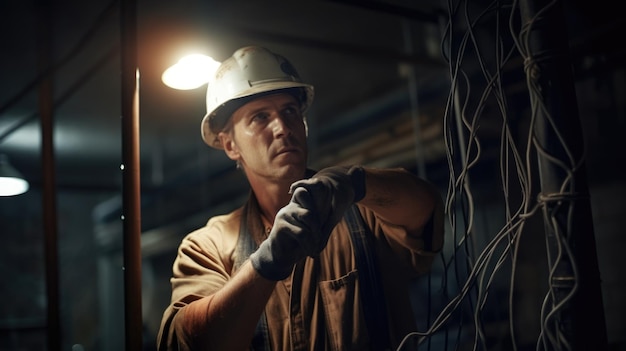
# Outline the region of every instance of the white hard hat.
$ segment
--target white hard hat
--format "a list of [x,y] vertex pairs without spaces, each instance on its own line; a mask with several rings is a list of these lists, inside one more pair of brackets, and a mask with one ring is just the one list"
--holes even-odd
[[209,146],[220,149],[222,148],[217,135],[224,127],[233,112],[244,104],[261,95],[265,95],[283,90],[290,93],[296,93],[303,112],[310,106],[313,98],[313,86],[302,82],[296,70],[287,59],[262,47],[250,46],[238,49],[233,55],[222,63],[208,83],[206,99],[207,113],[202,119],[201,128],[202,138]]

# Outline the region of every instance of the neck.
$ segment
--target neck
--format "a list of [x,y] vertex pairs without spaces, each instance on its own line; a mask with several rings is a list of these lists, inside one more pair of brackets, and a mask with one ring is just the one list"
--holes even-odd
[[250,186],[256,197],[261,212],[267,221],[272,224],[277,213],[280,209],[288,204],[291,199],[291,194],[289,194],[289,190],[292,183],[305,177],[306,170],[302,170],[301,174],[292,173],[289,175],[285,174],[282,176],[261,176],[258,174],[250,174],[246,173]]
[[262,214],[268,222],[272,225],[277,212],[289,202],[292,196],[288,193],[290,184],[289,185],[279,184],[266,184],[259,186],[252,185],[252,189],[254,192],[256,197]]
[[278,178],[280,179],[264,177],[248,177],[248,180],[257,200],[261,212],[269,224],[273,224],[275,216],[280,209],[289,203],[291,196],[289,193],[289,189],[292,183],[301,178]]

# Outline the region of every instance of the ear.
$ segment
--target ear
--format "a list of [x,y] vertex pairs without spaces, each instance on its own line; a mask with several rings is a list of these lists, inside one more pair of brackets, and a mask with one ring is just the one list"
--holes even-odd
[[240,154],[236,144],[230,134],[221,131],[218,135],[219,140],[227,156],[231,159],[237,161],[240,159]]
[[305,129],[305,134],[308,138],[308,124],[307,119],[305,115],[302,115],[303,122]]

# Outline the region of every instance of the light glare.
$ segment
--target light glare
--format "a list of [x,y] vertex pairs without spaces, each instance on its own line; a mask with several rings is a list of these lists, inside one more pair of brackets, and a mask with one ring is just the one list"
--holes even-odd
[[23,179],[12,177],[0,177],[0,196],[12,196],[21,194],[26,192],[29,188],[28,182]]
[[181,58],[177,63],[165,70],[165,71],[162,75],[162,81],[169,87],[180,90],[188,90],[195,89],[207,83],[212,73],[219,67],[220,63],[208,56],[200,54],[193,54]]

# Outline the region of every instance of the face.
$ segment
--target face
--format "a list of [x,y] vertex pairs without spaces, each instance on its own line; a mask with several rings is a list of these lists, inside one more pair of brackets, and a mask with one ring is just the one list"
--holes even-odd
[[303,177],[306,167],[307,156],[306,129],[298,101],[290,94],[281,93],[261,97],[245,104],[234,112],[226,129],[218,135],[228,157],[240,163],[249,179],[260,178],[277,181],[286,181],[291,182]]

